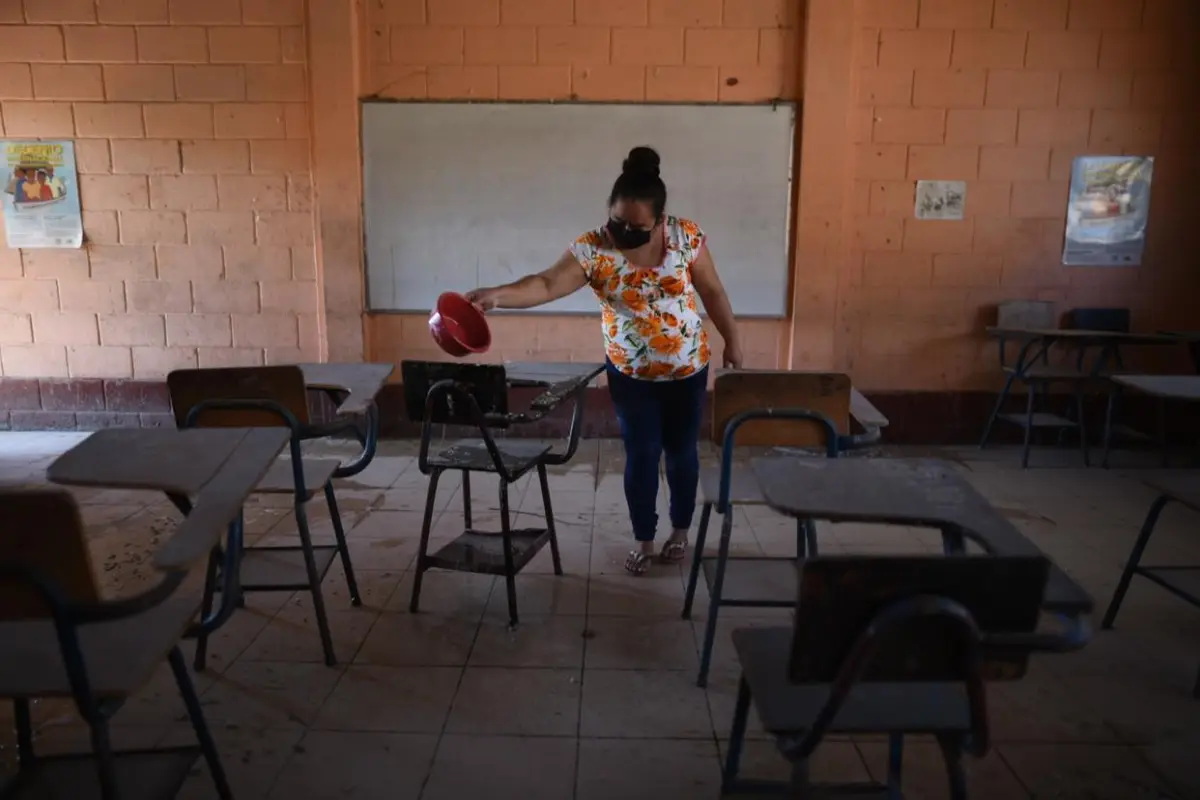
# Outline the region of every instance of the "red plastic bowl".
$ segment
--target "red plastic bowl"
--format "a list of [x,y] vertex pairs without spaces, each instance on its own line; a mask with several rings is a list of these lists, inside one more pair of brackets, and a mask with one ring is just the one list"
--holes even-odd
[[432,337],[442,350],[451,356],[462,357],[474,353],[483,353],[490,347],[491,341],[490,329],[483,313],[462,295],[450,291],[440,295],[429,319],[429,328]]

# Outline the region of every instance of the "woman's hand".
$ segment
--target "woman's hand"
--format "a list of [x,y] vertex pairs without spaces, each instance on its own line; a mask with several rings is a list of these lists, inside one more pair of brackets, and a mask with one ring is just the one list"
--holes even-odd
[[734,342],[732,343],[726,343],[723,353],[723,366],[735,369],[741,369],[743,364],[743,358],[739,343]]
[[490,311],[498,305],[498,290],[491,288],[477,288],[465,294],[466,299],[484,312]]

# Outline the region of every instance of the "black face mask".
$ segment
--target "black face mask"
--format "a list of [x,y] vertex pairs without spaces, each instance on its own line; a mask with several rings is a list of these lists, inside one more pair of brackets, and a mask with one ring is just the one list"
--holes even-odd
[[652,235],[652,230],[645,230],[631,227],[625,222],[610,218],[606,224],[606,229],[614,244],[621,250],[632,250],[637,249],[649,243]]

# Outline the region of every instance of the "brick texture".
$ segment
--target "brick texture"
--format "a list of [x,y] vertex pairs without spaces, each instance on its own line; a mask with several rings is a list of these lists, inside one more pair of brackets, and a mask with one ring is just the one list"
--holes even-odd
[[[1165,126],[1174,109],[1195,105],[1185,76],[1196,61],[1180,54],[1180,42],[1198,43],[1197,9],[1159,27],[1144,0],[873,0],[861,21],[867,46],[857,78],[859,115],[872,123],[862,131],[855,156],[855,176],[860,198],[853,224],[855,247],[862,250],[862,279],[846,281],[851,296],[843,300],[871,321],[863,330],[853,362],[872,377],[866,385],[898,389],[989,388],[995,386],[994,354],[977,336],[986,307],[1006,298],[1053,299],[1060,309],[1099,304],[1131,306],[1139,326],[1147,326],[1171,304],[1168,293],[1148,291],[1146,281],[1163,281],[1185,292],[1196,282],[1162,259],[1154,245],[1184,234],[1171,217],[1186,205],[1185,194],[1155,185],[1154,234],[1143,267],[1104,272],[1104,294],[1094,290],[1093,269],[1060,267],[1071,165],[1076,156],[1133,153],[1177,158],[1174,167],[1195,174],[1199,159],[1172,146]],[[967,181],[966,221],[925,223],[914,218],[914,182],[922,179]],[[1197,133],[1195,114],[1187,130]]]
[[367,94],[393,98],[554,100],[561,99],[696,102],[760,102],[778,99],[798,99],[801,89],[799,70],[803,16],[796,3],[773,0],[432,0],[379,0],[366,5],[369,36],[366,76]]
[[[264,322],[261,297],[270,295],[273,313],[283,301],[303,301],[292,313],[316,313],[315,266],[293,282],[291,247],[313,248],[304,3],[297,0],[41,0],[22,4],[18,0],[16,20],[0,19],[0,133],[16,138],[75,139],[86,240],[82,250],[0,251],[0,379],[50,378],[159,380],[176,365],[266,362],[268,348],[291,347],[294,356],[317,357],[315,337],[301,351],[298,336]],[[60,402],[28,409],[29,414],[68,416],[126,414],[138,425],[140,409],[96,407],[70,406],[68,392]],[[264,226],[260,244],[255,212],[296,213]],[[236,327],[244,339],[235,350],[233,316],[250,318]],[[250,143],[271,142],[252,164]],[[29,421],[59,424],[65,417],[34,416]]]

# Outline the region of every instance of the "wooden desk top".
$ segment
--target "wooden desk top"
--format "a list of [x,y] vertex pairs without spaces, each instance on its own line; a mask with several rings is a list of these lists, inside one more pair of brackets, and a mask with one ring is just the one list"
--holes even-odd
[[365,412],[395,369],[394,364],[384,363],[306,363],[298,365],[303,372],[306,385],[310,388],[319,389],[336,389],[346,391],[349,395],[337,409],[340,414],[353,414]]
[[154,566],[165,571],[187,569],[207,556],[288,441],[290,433],[282,427],[265,428],[151,429],[111,429],[98,431],[54,461],[46,472],[50,482],[67,485],[163,491],[192,498],[193,509],[169,540],[155,553]]
[[1200,401],[1200,375],[1114,375],[1111,379],[1119,385],[1131,388],[1146,394],[1163,398],[1190,401]]
[[1172,344],[1180,341],[1179,337],[1157,333],[1143,333],[1060,328],[1029,328],[990,326],[985,329],[989,336],[1029,339],[1040,338],[1098,342],[1116,344]]
[[1145,484],[1162,494],[1169,495],[1177,501],[1193,510],[1200,511],[1200,471],[1185,471],[1181,472],[1167,472],[1144,480]]
[[524,387],[549,386],[569,381],[584,381],[589,382],[604,371],[605,365],[601,363],[581,362],[504,362],[507,381],[511,386]]
[[[950,464],[932,459],[821,459],[787,457],[753,459],[752,467],[767,504],[782,514],[839,522],[860,522],[950,528],[979,543],[989,553],[1008,556],[1038,555],[1042,552],[986,501]],[[1046,589],[1046,608],[1079,613],[1092,610],[1092,599],[1055,566]]]

